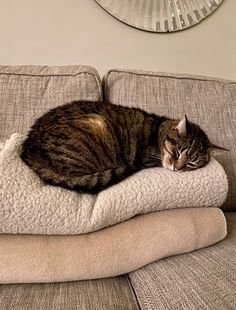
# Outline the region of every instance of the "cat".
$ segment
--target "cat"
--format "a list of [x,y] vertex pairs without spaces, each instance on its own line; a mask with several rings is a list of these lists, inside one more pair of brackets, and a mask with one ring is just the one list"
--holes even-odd
[[90,102],[76,101],[53,109],[36,120],[22,146],[21,158],[39,177],[47,183],[82,192],[96,193],[121,181],[132,174],[145,168],[162,166],[173,171],[190,171],[204,166],[210,161],[210,152],[211,148],[224,149],[211,143],[205,132],[197,125],[188,121],[186,116],[181,120],[177,120],[166,117],[148,113],[140,109],[125,107],[103,102]]

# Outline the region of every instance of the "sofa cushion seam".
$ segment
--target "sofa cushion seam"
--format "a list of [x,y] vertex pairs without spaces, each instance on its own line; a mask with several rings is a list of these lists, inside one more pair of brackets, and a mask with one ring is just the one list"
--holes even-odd
[[140,310],[141,310],[141,305],[140,305],[138,297],[134,288],[132,284],[131,279],[130,280],[129,274],[127,274],[125,275],[130,289],[133,296],[136,302],[136,303]]
[[236,85],[236,81],[227,80],[223,80],[216,78],[206,77],[199,78],[201,77],[194,77],[190,75],[188,76],[177,76],[173,74],[169,73],[171,75],[166,75],[155,73],[154,74],[148,73],[144,71],[142,74],[142,72],[138,73],[139,72],[134,72],[127,70],[127,71],[120,69],[122,70],[110,69],[106,75],[106,83],[108,82],[109,76],[112,72],[124,74],[124,73],[129,74],[140,76],[145,76],[159,78],[157,77],[165,78],[169,78],[183,80],[202,81],[206,81],[215,82],[228,85]]

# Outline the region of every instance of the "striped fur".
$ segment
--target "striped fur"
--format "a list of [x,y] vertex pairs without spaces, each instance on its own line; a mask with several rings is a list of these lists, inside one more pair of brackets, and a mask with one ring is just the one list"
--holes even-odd
[[145,168],[164,165],[165,155],[169,154],[169,159],[173,160],[181,146],[182,150],[191,149],[191,154],[185,156],[185,162],[180,165],[182,169],[192,169],[186,166],[187,160],[196,155],[200,158],[199,148],[206,158],[201,161],[201,165],[195,164],[193,169],[206,164],[209,159],[207,150],[209,141],[204,132],[196,125],[192,124],[191,136],[181,137],[176,129],[178,121],[147,113],[139,109],[119,106],[107,103],[95,102],[74,102],[58,107],[48,112],[37,120],[31,129],[23,145],[21,156],[25,163],[29,166],[46,182],[52,184],[79,191],[97,192],[122,180],[133,173]]

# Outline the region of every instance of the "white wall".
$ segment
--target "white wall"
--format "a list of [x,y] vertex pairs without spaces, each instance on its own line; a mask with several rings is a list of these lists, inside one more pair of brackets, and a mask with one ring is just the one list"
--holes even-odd
[[187,30],[171,34],[161,34],[149,33],[129,27],[115,19],[98,6],[94,0],[0,0],[0,64],[7,64],[86,64],[94,66],[102,76],[108,70],[113,67],[175,72],[181,72],[226,78],[236,80],[236,0],[225,0],[220,8],[200,24]]

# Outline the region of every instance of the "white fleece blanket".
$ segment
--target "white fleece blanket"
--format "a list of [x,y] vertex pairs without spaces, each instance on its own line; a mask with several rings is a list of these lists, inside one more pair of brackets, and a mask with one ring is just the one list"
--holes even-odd
[[61,188],[44,184],[40,179],[19,157],[22,142],[24,138],[23,134],[15,133],[1,147],[0,160],[0,233],[13,234],[26,234],[69,235],[86,233],[98,230],[124,221],[136,215],[162,210],[178,208],[197,207],[220,207],[226,198],[228,190],[228,184],[226,175],[222,167],[216,160],[212,159],[206,167],[190,172],[178,173],[162,168],[154,168],[141,171],[121,182],[101,192],[97,195],[81,194]]

